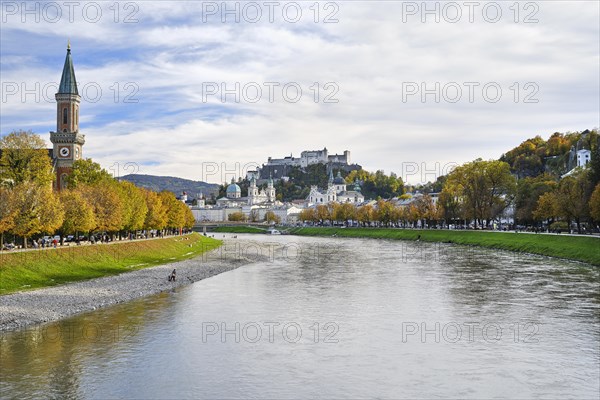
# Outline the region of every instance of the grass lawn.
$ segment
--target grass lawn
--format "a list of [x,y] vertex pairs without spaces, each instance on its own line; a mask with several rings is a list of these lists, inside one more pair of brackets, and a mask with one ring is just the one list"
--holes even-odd
[[38,288],[111,275],[191,258],[220,246],[222,241],[202,236],[198,232],[183,236],[116,243],[65,247],[56,249],[43,249],[21,252],[0,252],[0,295],[6,294],[21,290]]
[[328,236],[335,235],[341,237],[360,237],[411,240],[415,240],[421,234],[421,241],[450,243],[466,245],[470,245],[543,255],[581,261],[600,266],[600,238],[581,236],[583,237],[560,235],[532,234],[508,232],[464,231],[434,230],[421,230],[350,228],[341,229],[337,228],[300,228],[293,231],[295,235],[312,236]]
[[[291,228],[288,233],[303,236],[325,236],[375,238],[402,240],[415,240],[421,234],[421,241],[450,243],[476,246],[543,255],[585,262],[593,265],[600,266],[600,238],[585,236],[577,236],[517,233],[511,232],[465,231],[437,230],[416,230],[373,228],[348,228],[318,227],[307,227],[305,228]],[[237,227],[229,227],[228,232],[243,232]]]
[[262,228],[251,226],[222,226],[216,228],[212,230],[212,232],[227,233],[266,233],[268,228]]

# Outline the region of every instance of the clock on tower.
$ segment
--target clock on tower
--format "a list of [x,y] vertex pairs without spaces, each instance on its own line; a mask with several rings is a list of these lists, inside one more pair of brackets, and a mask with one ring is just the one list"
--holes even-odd
[[56,132],[50,132],[50,139],[53,144],[53,155],[56,178],[55,189],[60,190],[66,187],[66,180],[72,170],[73,162],[77,159],[81,158],[81,149],[85,142],[85,136],[79,133],[79,110],[80,102],[71,54],[70,43],[67,48],[67,53],[58,92],[54,95],[57,102],[57,125]]

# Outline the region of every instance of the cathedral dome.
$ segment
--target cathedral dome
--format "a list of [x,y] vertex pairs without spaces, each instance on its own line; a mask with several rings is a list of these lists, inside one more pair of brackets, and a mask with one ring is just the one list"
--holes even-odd
[[337,176],[334,180],[333,183],[337,185],[342,185],[346,183],[344,179],[345,178],[342,178],[340,173],[339,170]]
[[237,184],[233,183],[229,185],[226,190],[226,193],[241,193],[241,189]]

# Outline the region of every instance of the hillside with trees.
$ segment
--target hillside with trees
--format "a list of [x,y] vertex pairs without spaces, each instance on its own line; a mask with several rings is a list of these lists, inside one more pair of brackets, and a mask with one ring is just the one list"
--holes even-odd
[[120,178],[120,180],[128,181],[140,187],[157,192],[164,191],[168,191],[173,193],[178,196],[185,192],[190,196],[195,197],[200,193],[201,193],[208,198],[218,193],[219,185],[175,177],[135,174],[129,174]]
[[[329,176],[327,165],[323,164],[313,164],[303,168],[295,166],[290,168],[289,176],[288,180],[277,180],[274,184],[278,201],[288,202],[292,200],[305,199],[309,196],[311,186],[315,185],[322,189],[326,188],[328,184]],[[349,186],[348,190],[352,190],[352,186],[357,180],[361,188],[361,192],[365,197],[374,199],[395,197],[404,194],[404,184],[401,178],[392,172],[387,176],[384,171],[379,170],[374,173],[362,169],[349,172],[342,169],[338,170],[334,168],[332,172],[336,177],[339,172]],[[248,180],[240,178],[236,183],[240,186],[243,195],[247,194],[249,184]],[[226,196],[226,189],[229,183],[225,183],[219,187],[218,198]],[[263,189],[267,185],[263,183],[259,188]]]
[[598,134],[597,130],[586,130],[582,132],[553,133],[546,141],[540,135],[526,140],[500,157],[500,161],[508,163],[513,173],[520,179],[528,177],[535,177],[545,173],[557,176],[563,175],[572,167],[573,160],[570,160],[571,149],[578,149],[582,148],[592,150],[596,148],[598,141]]

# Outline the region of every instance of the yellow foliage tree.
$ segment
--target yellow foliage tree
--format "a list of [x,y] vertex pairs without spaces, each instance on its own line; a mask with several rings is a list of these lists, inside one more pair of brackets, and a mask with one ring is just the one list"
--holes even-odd
[[122,229],[123,225],[123,208],[120,195],[115,181],[103,181],[95,185],[80,185],[81,191],[92,207],[94,211],[96,225],[93,230],[97,231],[116,232]]
[[265,221],[269,223],[273,222],[277,224],[278,224],[281,222],[281,218],[278,216],[272,211],[268,211],[265,215]]
[[538,198],[537,206],[533,212],[534,219],[538,221],[551,220],[557,217],[559,214],[557,198],[556,194],[553,192],[546,192]]
[[24,245],[27,249],[27,239],[32,236],[41,233],[53,233],[62,225],[64,217],[64,211],[57,195],[53,192],[51,187],[47,184],[40,185],[33,182],[23,182],[14,188],[14,197],[13,202],[15,210],[13,233],[24,238]]
[[176,199],[175,195],[171,192],[164,191],[159,193],[161,199],[167,210],[166,214],[167,220],[166,226],[169,228],[182,228],[185,224],[185,211],[181,206],[187,207],[183,203]]
[[64,220],[61,229],[66,234],[84,232],[88,232],[96,227],[96,221],[93,207],[85,199],[80,190],[63,190],[60,194],[60,200],[63,206],[65,213]]
[[144,194],[140,188],[136,187],[132,182],[122,181],[118,183],[121,202],[123,205],[123,229],[129,231],[136,231],[142,229],[148,212],[148,207],[146,203]]
[[235,222],[242,222],[246,220],[246,217],[244,213],[240,212],[235,212],[228,215],[228,221]]
[[2,155],[0,158],[0,184],[10,187],[14,187],[21,183],[31,181],[41,185],[50,184],[53,179],[51,159],[48,154],[45,141],[39,136],[30,131],[14,131],[0,140],[0,150],[2,150]]
[[10,231],[14,226],[14,216],[15,208],[14,210],[13,190],[0,186],[0,249],[2,249],[4,240],[4,233]]
[[145,218],[144,225],[144,229],[154,229],[161,230],[166,228],[167,224],[167,207],[163,203],[161,198],[158,193],[148,190],[144,191],[145,200],[148,211]]

